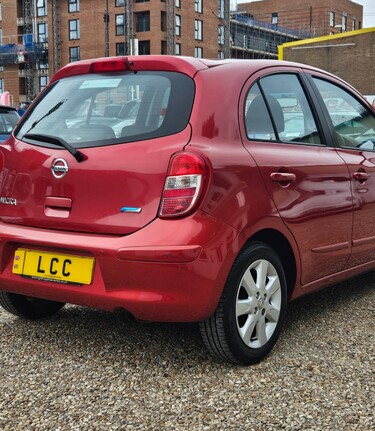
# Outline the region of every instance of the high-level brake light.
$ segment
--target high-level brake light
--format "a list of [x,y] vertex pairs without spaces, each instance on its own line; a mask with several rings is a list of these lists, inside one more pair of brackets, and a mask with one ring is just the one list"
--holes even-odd
[[129,66],[127,62],[123,58],[119,57],[120,58],[107,58],[101,59],[94,61],[91,65],[91,72],[94,73],[111,72],[120,71],[124,71],[129,70]]

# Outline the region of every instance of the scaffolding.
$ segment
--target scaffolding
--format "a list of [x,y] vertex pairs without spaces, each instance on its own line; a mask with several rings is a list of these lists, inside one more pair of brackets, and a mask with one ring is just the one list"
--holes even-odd
[[125,27],[125,45],[124,54],[127,55],[133,55],[134,53],[134,44],[133,21],[133,1],[131,0],[125,0],[125,21],[124,19]]
[[[29,35],[33,35],[33,0],[23,0],[22,4],[23,8],[23,18],[24,22],[23,27],[23,33]],[[33,100],[34,96],[34,85],[33,66],[33,62],[25,62],[25,89],[26,101],[29,102]]]
[[60,15],[59,0],[52,0],[52,20],[53,42],[53,73],[56,73],[60,69],[61,65],[61,51],[60,28]]
[[[134,25],[135,14],[133,12],[133,0],[125,0],[124,5],[124,26],[125,40],[124,55],[138,55],[137,39],[135,37],[133,25]],[[171,55],[175,55],[175,0],[166,0],[166,34],[167,54]]]
[[24,89],[25,101],[29,102],[32,101],[35,95],[35,86],[34,79],[36,75],[35,70],[35,66],[37,62],[48,63],[48,42],[36,42],[34,34],[34,14],[35,4],[34,0],[22,0],[19,5],[22,6],[22,16],[17,18],[17,25],[22,27],[20,34],[7,35],[3,35],[0,42],[0,65],[19,65],[19,76],[24,79]]
[[232,57],[237,58],[266,59],[276,59],[278,56],[278,46],[284,43],[295,41],[311,37],[306,33],[264,22],[253,19],[252,16],[244,12],[231,12],[231,27],[232,51]]
[[175,12],[175,0],[166,0],[166,17],[167,27],[166,25],[167,52],[168,55],[174,55],[175,53],[175,26],[176,24],[175,19],[176,21]]

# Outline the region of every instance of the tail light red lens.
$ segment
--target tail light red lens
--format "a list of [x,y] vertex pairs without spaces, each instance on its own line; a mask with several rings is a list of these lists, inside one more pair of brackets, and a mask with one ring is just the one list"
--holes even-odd
[[184,215],[191,212],[194,208],[202,191],[206,170],[205,162],[198,155],[183,153],[174,156],[171,161],[170,166],[165,183],[162,198],[159,214],[160,217],[174,217]]

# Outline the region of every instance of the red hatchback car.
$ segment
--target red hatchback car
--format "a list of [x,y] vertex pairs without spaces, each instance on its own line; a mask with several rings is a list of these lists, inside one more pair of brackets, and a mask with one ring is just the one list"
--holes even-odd
[[275,61],[239,60],[213,61],[171,56],[140,56],[97,59],[70,64],[60,70],[21,120],[10,139],[0,147],[0,303],[4,309],[18,316],[34,319],[50,316],[68,303],[108,310],[125,310],[136,319],[169,322],[199,322],[204,343],[215,356],[232,363],[249,364],[261,360],[274,347],[284,320],[288,300],[375,268],[375,115],[370,105],[352,87],[328,73],[300,64]]

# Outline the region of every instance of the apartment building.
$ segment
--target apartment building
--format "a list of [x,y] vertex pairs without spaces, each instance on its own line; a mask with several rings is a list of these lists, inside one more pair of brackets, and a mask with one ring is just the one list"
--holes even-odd
[[310,36],[320,36],[333,34],[361,29],[363,20],[363,6],[358,4],[351,0],[262,0],[264,1],[249,2],[238,5],[239,11],[243,11],[254,19],[273,24],[275,28],[279,26],[310,34]]
[[225,58],[229,56],[229,0],[1,0],[0,5],[0,93],[10,92],[12,105],[32,100],[47,84],[50,77],[62,66],[70,62],[98,57],[121,55],[169,54],[211,58]]

